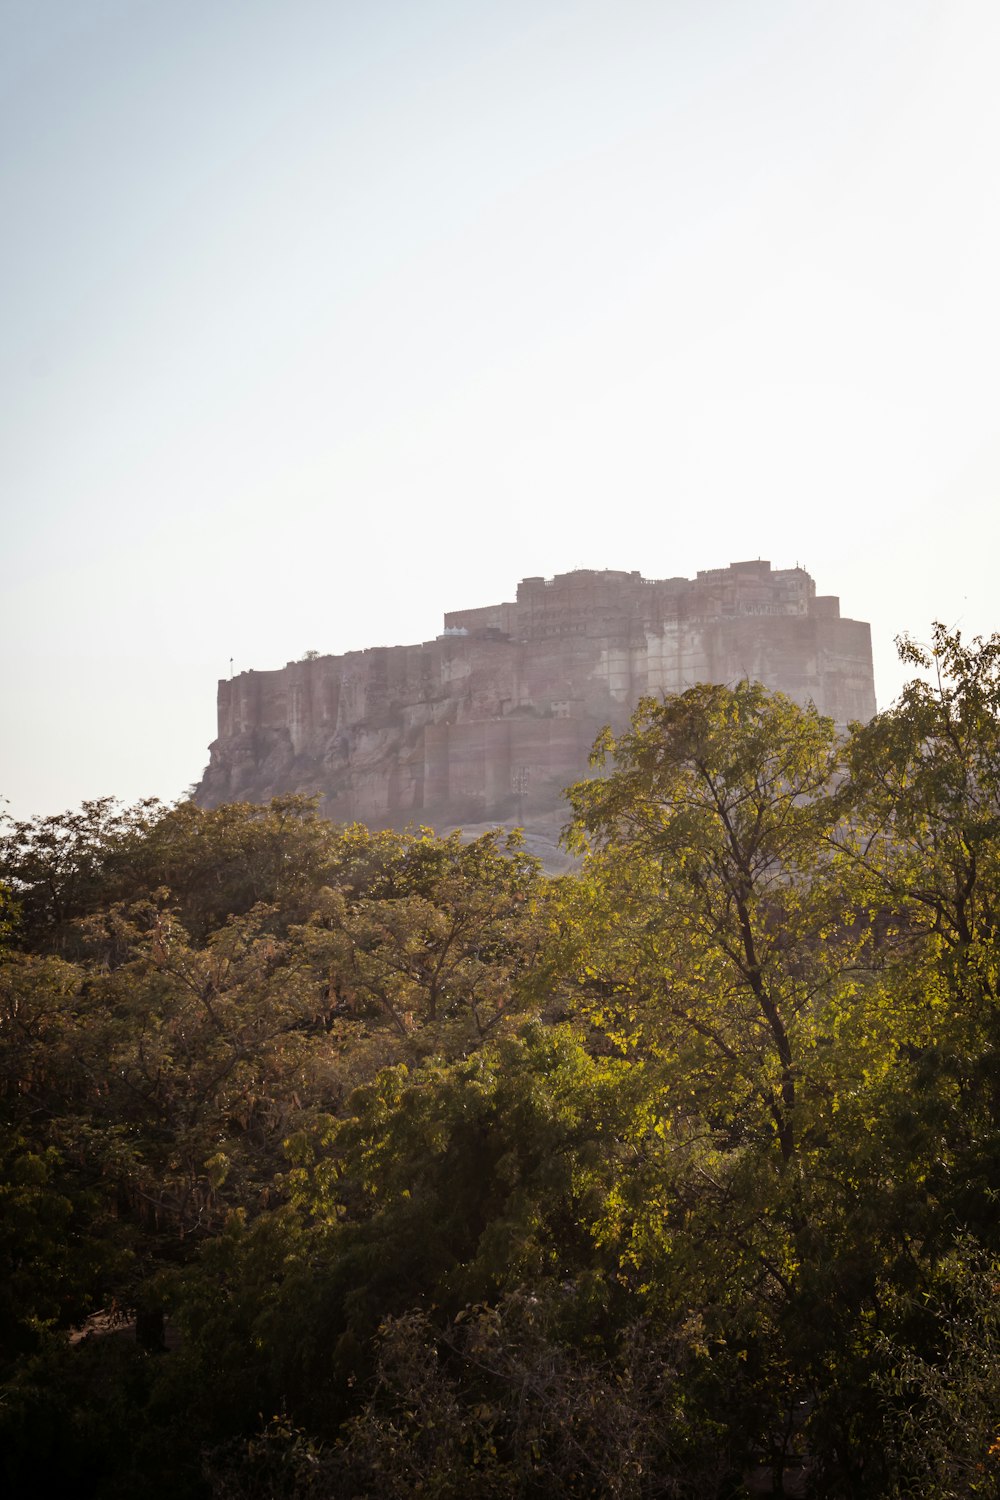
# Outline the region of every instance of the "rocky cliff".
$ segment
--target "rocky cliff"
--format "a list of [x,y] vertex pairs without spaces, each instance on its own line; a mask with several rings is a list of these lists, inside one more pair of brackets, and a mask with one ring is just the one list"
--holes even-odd
[[760,560],[699,573],[695,579],[646,580],[637,573],[585,571],[521,581],[514,602],[448,613],[438,639],[417,645],[384,647],[290,663],[280,670],[244,673],[218,684],[218,736],[194,799],[206,808],[231,800],[263,801],[288,790],[322,794],[324,813],[338,821],[360,820],[376,828],[428,823],[438,830],[498,823],[524,826],[552,839],[564,818],[561,788],[585,773],[590,745],[604,723],[622,724],[640,695],[680,691],[696,682],[757,679],[843,723],[872,716],[875,706],[869,625],[840,617],[837,598],[819,596],[804,569],[775,570]]

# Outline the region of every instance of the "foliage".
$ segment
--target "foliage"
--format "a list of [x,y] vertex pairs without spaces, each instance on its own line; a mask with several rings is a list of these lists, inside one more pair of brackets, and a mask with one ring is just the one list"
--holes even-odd
[[826,1020],[821,1008],[857,961],[858,945],[843,923],[844,894],[825,845],[833,824],[829,794],[838,763],[832,724],[757,685],[742,683],[735,689],[700,686],[666,702],[642,701],[625,736],[601,743],[597,760],[613,755],[617,765],[609,775],[571,787],[574,841],[582,846],[588,836],[610,854],[596,870],[606,922],[618,922],[619,889],[642,930],[628,964],[635,996],[652,994],[670,1040],[697,1077],[711,1076],[745,1129],[752,1104],[760,1109],[760,1130],[770,1131],[785,1163],[793,1156],[801,1133],[802,1091],[812,1083],[814,1050]]
[[553,1312],[537,1296],[515,1293],[494,1306],[470,1305],[443,1329],[421,1311],[388,1320],[379,1331],[376,1370],[370,1396],[333,1445],[319,1445],[286,1419],[277,1418],[243,1450],[213,1456],[213,1495],[244,1500],[259,1493],[262,1467],[269,1495],[302,1498],[327,1494],[376,1494],[403,1498],[418,1493],[455,1498],[559,1495],[570,1497],[696,1497],[714,1493],[731,1471],[723,1433],[713,1422],[701,1420],[696,1395],[708,1358],[697,1325],[682,1327],[667,1343],[652,1340],[641,1324],[624,1330],[612,1357],[598,1360],[572,1348],[552,1334]]
[[897,1328],[879,1340],[884,1369],[878,1383],[886,1416],[885,1431],[894,1458],[887,1492],[894,1497],[918,1496],[933,1500],[963,1500],[966,1496],[995,1495],[1000,1487],[1000,1307],[997,1295],[1000,1264],[969,1239],[962,1239],[935,1269],[929,1288],[917,1308],[903,1303],[897,1308]]
[[518,840],[491,833],[466,846],[455,833],[442,842],[426,840],[407,849],[405,858],[373,880],[371,893],[359,896],[352,888],[325,889],[303,938],[313,962],[324,964],[331,976],[330,987],[340,1011],[377,1015],[404,1038],[419,1026],[468,1016],[477,1037],[484,1038],[497,1024],[509,1004],[517,1001],[519,986],[538,946],[532,920],[538,877],[537,863],[522,852]]
[[923,673],[892,708],[839,740],[827,720],[753,684],[702,687],[639,707],[628,729],[601,737],[591,778],[569,790],[577,872],[549,882],[515,837],[384,833],[326,824],[308,798],[216,809],[90,802],[77,813],[5,825],[0,844],[0,1470],[8,1490],[248,1500],[353,1495],[728,1496],[797,1484],[827,1499],[997,1494],[1000,1417],[995,1300],[1000,1252],[997,914],[1000,909],[1000,639],[967,641],[937,626],[929,649],[902,642],[903,658]]
[[917,677],[904,691],[897,706],[855,734],[850,748],[851,788],[860,814],[853,855],[871,878],[879,895],[904,905],[910,920],[935,933],[944,949],[962,951],[977,980],[995,994],[991,945],[997,931],[1000,866],[1000,760],[997,755],[1000,720],[1000,636],[966,645],[958,632],[951,634],[936,623],[929,651],[904,638],[899,644],[902,660],[936,675],[934,683]]

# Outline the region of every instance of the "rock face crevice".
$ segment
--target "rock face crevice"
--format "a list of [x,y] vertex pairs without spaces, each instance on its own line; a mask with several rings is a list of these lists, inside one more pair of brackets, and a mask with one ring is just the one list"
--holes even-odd
[[262,802],[290,790],[321,794],[323,813],[337,821],[361,820],[373,828],[425,823],[439,829],[499,822],[555,831],[566,815],[561,789],[586,773],[589,749],[603,724],[622,725],[641,695],[681,691],[699,681],[758,680],[804,704],[810,701],[840,724],[872,717],[875,705],[869,625],[840,617],[838,599],[818,596],[805,569],[775,570],[760,560],[698,573],[695,579],[644,580],[637,572],[585,571],[521,581],[514,602],[448,613],[436,641],[309,658],[273,671],[248,671],[218,684],[218,737],[194,799],[205,808],[236,800]]

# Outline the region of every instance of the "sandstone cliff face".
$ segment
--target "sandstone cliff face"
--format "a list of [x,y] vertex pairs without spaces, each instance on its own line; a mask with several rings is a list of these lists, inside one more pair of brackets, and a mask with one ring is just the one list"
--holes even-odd
[[379,648],[291,663],[278,671],[248,672],[218,684],[218,737],[194,800],[208,808],[230,800],[264,801],[284,791],[320,793],[327,817],[385,828],[425,823],[439,830],[482,824],[525,825],[550,840],[564,817],[561,788],[586,773],[588,751],[603,724],[622,725],[640,695],[680,691],[698,681],[734,682],[746,676],[816,706],[839,723],[872,717],[875,707],[869,626],[840,618],[837,599],[816,597],[812,579],[803,569],[776,571],[760,560],[698,574],[696,579],[645,580],[635,573],[585,571],[521,581],[515,602],[447,614],[444,634],[425,644]]

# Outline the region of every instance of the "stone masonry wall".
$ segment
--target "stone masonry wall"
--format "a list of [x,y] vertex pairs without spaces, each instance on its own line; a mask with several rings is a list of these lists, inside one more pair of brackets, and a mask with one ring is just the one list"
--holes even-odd
[[383,828],[425,823],[444,829],[496,822],[554,829],[564,817],[561,789],[586,773],[589,748],[603,724],[622,725],[641,695],[679,692],[696,682],[756,679],[844,723],[875,713],[869,625],[840,618],[837,598],[816,596],[814,582],[802,568],[775,571],[758,560],[697,574],[696,579],[645,580],[637,573],[583,571],[522,581],[513,602],[448,613],[442,636],[420,645],[384,647],[290,663],[280,670],[244,673],[218,684],[218,738],[195,799],[206,808],[231,800],[264,801],[284,791],[320,793],[327,817]]

